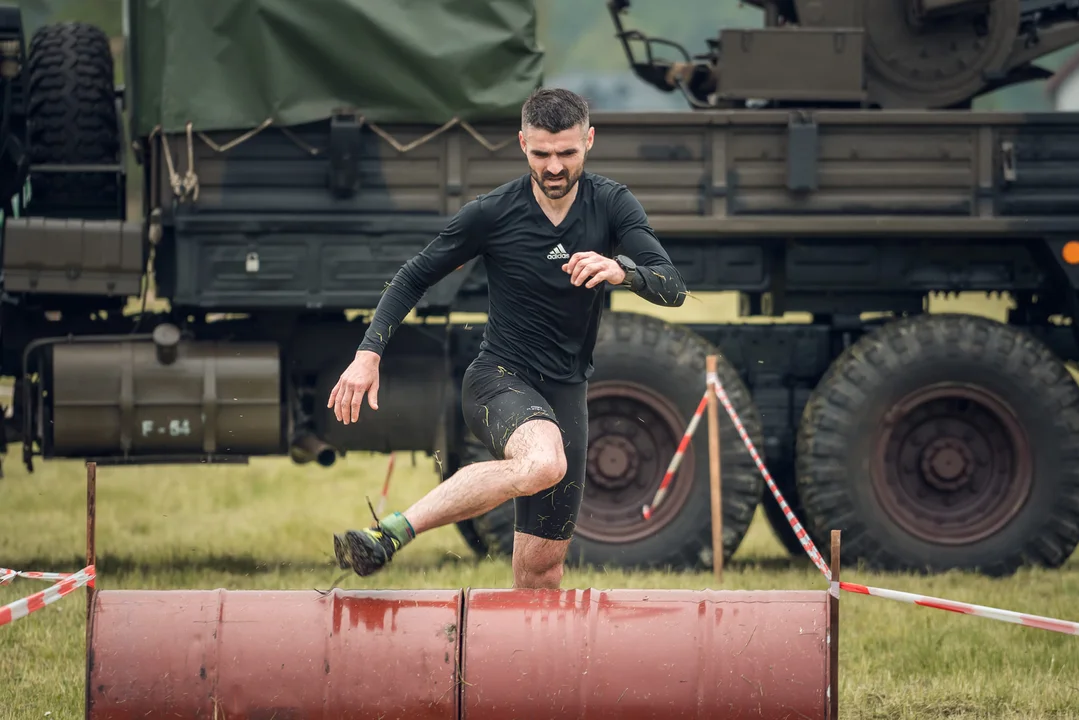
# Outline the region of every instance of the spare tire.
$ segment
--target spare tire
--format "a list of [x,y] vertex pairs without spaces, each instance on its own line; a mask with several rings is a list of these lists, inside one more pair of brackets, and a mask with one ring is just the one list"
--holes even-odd
[[[657,567],[693,568],[712,565],[710,482],[706,416],[701,422],[663,501],[650,521],[642,518],[642,506],[650,503],[685,430],[704,393],[706,357],[711,354],[719,356],[718,375],[749,436],[758,448],[763,446],[760,416],[742,379],[716,348],[690,330],[646,315],[608,311],[601,324],[594,354],[595,371],[589,383],[589,458],[583,503],[566,564],[636,568]],[[744,539],[762,495],[763,481],[736,428],[720,407],[720,427],[724,558],[729,560]],[[513,538],[513,505],[511,501],[476,519],[475,525],[492,553],[512,554]]]
[[[28,63],[28,119],[31,163],[36,164],[56,164],[117,165],[120,161],[121,128],[116,105],[113,61],[108,37],[98,28],[88,24],[71,22],[43,26],[34,35],[30,44]],[[115,170],[86,172],[33,172],[31,178],[32,202],[35,214],[56,214],[92,218],[105,214],[112,217],[123,204],[119,175]]]
[[808,526],[816,537],[826,537],[831,529],[843,530],[843,562],[864,560],[871,568],[890,571],[976,570],[991,575],[1007,575],[1026,563],[1059,567],[1079,544],[1079,387],[1065,366],[1046,346],[1019,328],[981,317],[961,315],[924,315],[894,321],[863,337],[837,359],[816,388],[805,409],[798,440],[798,487]]

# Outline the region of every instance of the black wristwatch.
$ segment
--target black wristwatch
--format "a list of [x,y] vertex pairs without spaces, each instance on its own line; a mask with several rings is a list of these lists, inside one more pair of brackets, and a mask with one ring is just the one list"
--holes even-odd
[[634,261],[630,258],[624,255],[618,255],[614,258],[618,265],[625,273],[625,277],[620,286],[631,290],[636,289],[636,283],[638,275],[637,267]]

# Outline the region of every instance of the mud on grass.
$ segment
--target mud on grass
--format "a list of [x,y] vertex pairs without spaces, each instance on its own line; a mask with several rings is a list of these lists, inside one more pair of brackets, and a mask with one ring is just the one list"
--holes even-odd
[[[97,497],[100,588],[326,589],[339,574],[332,560],[332,532],[370,522],[366,496],[376,504],[388,458],[353,454],[330,469],[294,467],[288,460],[259,460],[249,466],[99,468]],[[841,607],[841,718],[899,719],[1079,718],[1079,638],[845,593]],[[0,720],[80,718],[83,714],[85,592],[79,591],[0,630]],[[41,463],[31,476],[9,454],[0,488],[0,566],[29,570],[71,571],[82,567],[85,549],[85,470],[76,462]],[[1073,558],[1062,572],[1027,571],[1003,581],[958,574],[929,578],[872,575],[847,567],[842,575],[848,580],[1079,621],[1079,558]],[[508,587],[512,575],[506,561],[475,558],[452,526],[420,537],[406,548],[384,572],[371,578],[345,577],[344,588]],[[760,512],[745,542],[724,573],[724,587],[735,589],[822,589],[822,578],[806,558],[787,559]],[[635,573],[601,569],[568,571],[565,587],[708,588],[712,574]],[[398,458],[386,512],[402,508],[437,481],[432,459],[418,457],[415,469],[404,454]],[[0,589],[0,605],[45,587],[45,583],[20,578]]]

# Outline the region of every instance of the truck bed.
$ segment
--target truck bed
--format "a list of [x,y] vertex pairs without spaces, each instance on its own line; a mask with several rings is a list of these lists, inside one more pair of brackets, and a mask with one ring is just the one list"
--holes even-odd
[[[655,228],[681,265],[709,267],[686,276],[696,287],[761,290],[771,281],[761,241],[767,238],[828,243],[877,240],[884,245],[911,240],[1031,239],[1079,232],[1079,113],[1020,114],[980,112],[778,111],[595,113],[596,136],[587,169],[627,184],[643,204]],[[459,124],[432,135],[432,127],[351,125],[328,122],[286,130],[270,127],[222,152],[194,133],[192,145],[199,194],[164,216],[176,232],[163,249],[174,252],[176,301],[207,306],[243,304],[371,307],[400,263],[424,246],[464,202],[528,171],[512,123],[478,125],[473,129],[494,148],[487,147]],[[336,153],[338,163],[357,172],[358,187],[347,197],[334,197],[328,180],[333,147],[352,151]],[[187,173],[188,139],[183,133],[166,139],[178,179]],[[169,208],[170,175],[163,157],[156,163],[164,207]],[[452,297],[463,278],[452,277],[428,298]],[[210,133],[209,140],[222,146],[242,133]]]

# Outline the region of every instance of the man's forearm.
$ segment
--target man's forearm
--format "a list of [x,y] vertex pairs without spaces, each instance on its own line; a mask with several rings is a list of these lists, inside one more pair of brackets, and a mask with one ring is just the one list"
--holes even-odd
[[663,306],[678,307],[684,303],[686,296],[686,286],[680,274],[672,264],[664,262],[660,262],[649,265],[638,265],[632,289],[638,296],[654,304]]
[[636,264],[636,276],[631,287],[632,291],[649,302],[660,306],[679,307],[685,302],[686,290],[684,281],[656,236],[640,203],[623,185],[620,191],[611,198],[612,225],[617,239],[616,243]]
[[389,340],[421,298],[426,290],[426,285],[418,280],[410,263],[403,266],[392,279],[379,301],[370,325],[357,349],[375,352],[381,356]]
[[358,348],[382,354],[389,340],[428,289],[450,273],[481,252],[484,231],[479,202],[474,200],[467,203],[458,211],[445,228],[432,242],[403,266],[394,276],[376,307],[373,319]]

